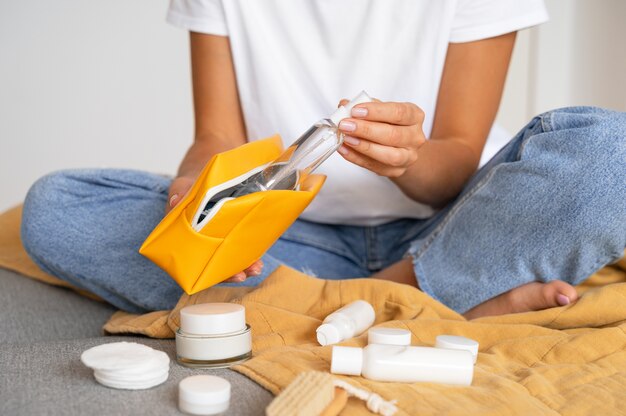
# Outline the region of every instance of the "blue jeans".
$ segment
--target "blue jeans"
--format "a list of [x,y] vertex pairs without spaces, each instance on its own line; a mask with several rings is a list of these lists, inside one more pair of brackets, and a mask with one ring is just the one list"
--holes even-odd
[[[626,114],[593,108],[580,107],[552,111],[536,117],[485,166],[474,175],[460,195],[429,220],[404,219],[374,227],[321,224],[302,220],[296,221],[263,257],[265,265],[262,274],[239,285],[256,285],[281,264],[327,279],[344,279],[368,276],[408,256],[412,258],[419,287],[429,295],[461,313],[497,295],[529,282],[560,279],[573,284],[579,283],[599,268],[620,258],[626,245]],[[182,291],[167,274],[137,252],[140,245],[163,216],[171,178],[143,172],[127,170],[74,170],[53,173],[38,180],[28,193],[23,210],[22,236],[25,249],[42,269],[79,287],[95,293],[120,309],[135,312],[168,309],[175,305]]]

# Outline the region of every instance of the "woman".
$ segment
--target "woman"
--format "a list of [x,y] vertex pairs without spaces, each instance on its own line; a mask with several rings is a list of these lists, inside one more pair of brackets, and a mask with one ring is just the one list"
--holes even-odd
[[142,172],[113,170],[70,171],[51,174],[34,184],[24,207],[23,242],[30,255],[45,270],[106,299],[119,308],[135,312],[171,308],[182,292],[166,274],[136,252],[166,210],[179,203],[211,155],[278,132],[288,144],[320,117],[328,114],[341,97],[351,97],[363,88],[380,100],[357,106],[339,126],[346,135],[345,145],[319,169],[329,177],[317,199],[261,260],[230,279],[235,284],[256,285],[281,263],[329,279],[370,276],[413,285],[469,318],[559,306],[577,300],[573,287],[600,267],[620,257],[626,244],[626,143],[626,118],[623,114],[592,108],[573,108],[546,113],[534,119],[480,171],[476,172],[482,150],[496,114],[517,30],[546,21],[542,1],[492,0],[172,0],[167,20],[190,31],[196,136],[174,180]]

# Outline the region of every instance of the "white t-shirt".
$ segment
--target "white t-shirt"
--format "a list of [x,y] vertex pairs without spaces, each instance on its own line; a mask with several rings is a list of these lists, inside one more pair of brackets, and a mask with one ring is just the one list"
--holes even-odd
[[[351,98],[363,90],[384,101],[404,101],[416,103],[425,112],[424,133],[429,137],[447,48],[450,42],[467,42],[497,36],[544,22],[548,17],[542,0],[171,0],[167,21],[190,31],[229,37],[241,103],[249,140],[260,139],[279,132],[287,146],[294,141],[316,121],[331,114],[341,98]],[[408,198],[389,180],[348,162],[335,153],[317,169],[317,173],[327,174],[327,180],[320,193],[301,217],[312,221],[360,225],[375,225],[401,218],[424,218],[433,215],[433,209]]]

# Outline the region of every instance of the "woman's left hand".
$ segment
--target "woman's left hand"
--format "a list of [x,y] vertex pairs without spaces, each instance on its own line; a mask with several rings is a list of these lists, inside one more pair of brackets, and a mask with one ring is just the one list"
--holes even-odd
[[[418,159],[418,150],[426,141],[422,126],[424,115],[423,111],[413,103],[384,102],[376,101],[357,105],[352,110],[350,118],[343,119],[339,124],[339,129],[345,134],[344,143],[337,151],[347,160],[379,175],[391,178],[396,178],[405,174],[407,170]],[[340,104],[344,104],[348,101],[342,100]]]

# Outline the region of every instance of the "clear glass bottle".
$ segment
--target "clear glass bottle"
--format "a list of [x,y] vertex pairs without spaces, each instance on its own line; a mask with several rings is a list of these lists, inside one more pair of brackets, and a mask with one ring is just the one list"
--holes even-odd
[[344,106],[340,106],[330,117],[317,122],[292,144],[275,160],[265,168],[242,183],[234,193],[233,197],[243,196],[250,193],[274,189],[285,190],[293,190],[298,188],[314,170],[337,150],[343,143],[343,134],[338,128],[339,122],[344,118],[350,117],[351,109],[358,104],[372,101],[364,90],[359,95]]
[[330,117],[317,122],[292,144],[277,158],[260,171],[238,184],[222,191],[213,196],[207,203],[198,219],[198,224],[208,215],[217,202],[226,198],[234,198],[261,191],[274,190],[298,190],[300,186],[312,172],[341,146],[344,138],[343,134],[338,128],[339,123],[342,119],[350,117],[352,108],[359,104],[372,101],[367,92],[363,91],[344,106],[340,106]]

